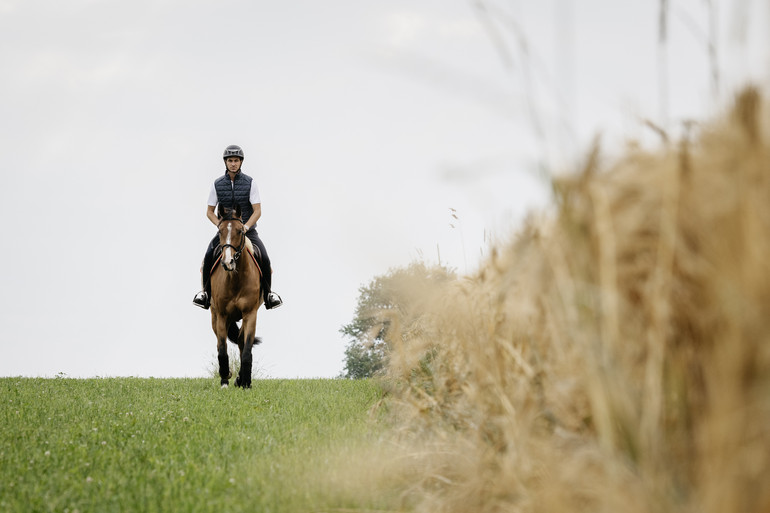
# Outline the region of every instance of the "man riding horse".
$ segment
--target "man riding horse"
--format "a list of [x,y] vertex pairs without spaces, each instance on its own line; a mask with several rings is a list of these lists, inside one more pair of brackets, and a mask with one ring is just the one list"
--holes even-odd
[[[283,304],[279,295],[271,291],[271,264],[264,245],[258,235],[256,229],[256,224],[261,216],[261,201],[258,188],[252,178],[241,171],[244,153],[238,145],[230,145],[224,151],[223,157],[226,167],[226,173],[214,181],[208,198],[207,217],[214,225],[218,225],[220,221],[214,209],[219,205],[219,209],[240,207],[241,215],[246,237],[252,242],[260,266],[262,279],[261,286],[266,310],[273,309]],[[194,297],[193,304],[204,309],[210,308],[211,294],[210,278],[216,249],[219,243],[218,233],[210,242],[203,261],[202,272],[203,290]]]

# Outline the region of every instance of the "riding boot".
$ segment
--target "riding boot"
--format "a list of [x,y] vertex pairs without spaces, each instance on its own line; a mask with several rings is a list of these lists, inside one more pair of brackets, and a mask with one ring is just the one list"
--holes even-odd
[[276,308],[282,305],[283,303],[282,299],[277,293],[273,292],[268,292],[265,299],[265,308],[269,310]]
[[203,289],[198,293],[196,295],[193,300],[193,304],[207,310],[210,308],[211,288],[210,280],[206,280],[206,281],[203,285]]
[[209,309],[210,305],[211,291],[211,286],[210,277],[213,264],[213,256],[214,252],[211,244],[204,257],[202,265],[202,291],[197,294],[196,295],[193,300],[193,304],[204,309]]
[[270,310],[278,307],[283,304],[281,297],[276,293],[271,291],[271,269],[267,268],[262,275],[262,288],[264,296],[265,309]]
[[281,306],[283,302],[279,295],[271,291],[271,277],[272,267],[264,245],[255,230],[251,230],[246,234],[251,241],[255,249],[255,256],[258,261],[261,272],[261,277],[260,284],[263,295],[265,308],[269,310]]

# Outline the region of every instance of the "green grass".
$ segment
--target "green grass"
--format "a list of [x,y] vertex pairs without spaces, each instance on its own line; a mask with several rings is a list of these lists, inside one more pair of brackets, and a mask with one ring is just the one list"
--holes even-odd
[[0,511],[115,512],[122,511],[167,512],[249,511],[262,512],[327,511],[338,509],[371,509],[387,507],[388,498],[371,491],[339,490],[329,486],[328,475],[335,475],[344,460],[345,448],[369,444],[380,431],[367,413],[382,395],[377,385],[367,380],[259,380],[251,390],[219,389],[215,379],[48,379],[0,378]]

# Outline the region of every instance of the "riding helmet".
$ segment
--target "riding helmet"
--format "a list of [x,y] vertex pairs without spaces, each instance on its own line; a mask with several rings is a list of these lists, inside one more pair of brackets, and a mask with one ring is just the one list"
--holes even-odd
[[230,145],[224,150],[223,159],[225,160],[229,157],[238,157],[242,160],[244,160],[244,153],[241,147],[234,145]]

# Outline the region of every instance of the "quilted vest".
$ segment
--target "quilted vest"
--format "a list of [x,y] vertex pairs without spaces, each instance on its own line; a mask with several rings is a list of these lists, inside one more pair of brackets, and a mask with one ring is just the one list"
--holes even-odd
[[251,217],[253,210],[250,201],[250,195],[252,178],[240,172],[235,176],[235,180],[231,181],[227,173],[215,181],[215,188],[218,202],[221,207],[232,208],[236,205],[240,205],[242,215],[241,218],[244,223]]

